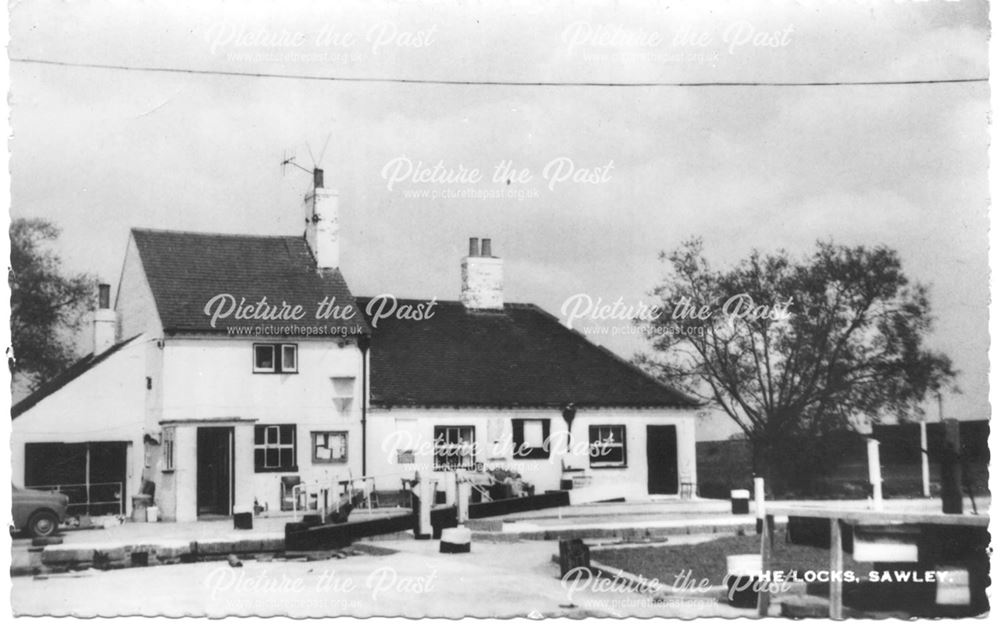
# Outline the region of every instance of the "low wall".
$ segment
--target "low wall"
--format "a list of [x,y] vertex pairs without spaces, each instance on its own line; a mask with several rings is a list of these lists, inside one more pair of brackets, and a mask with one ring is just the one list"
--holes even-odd
[[[418,524],[418,514],[412,514],[336,524],[311,525],[303,522],[287,523],[285,529],[285,549],[291,551],[334,549],[348,546],[354,539],[375,536],[416,529]],[[473,519],[499,516],[507,514],[569,505],[569,492],[560,491],[525,497],[473,504],[469,505],[469,518]],[[457,526],[457,507],[448,506],[431,510],[431,522],[434,538],[439,538],[442,529]]]
[[526,497],[516,498],[473,504],[469,505],[469,515],[470,519],[493,517],[511,513],[567,506],[571,505],[569,492],[559,491]]

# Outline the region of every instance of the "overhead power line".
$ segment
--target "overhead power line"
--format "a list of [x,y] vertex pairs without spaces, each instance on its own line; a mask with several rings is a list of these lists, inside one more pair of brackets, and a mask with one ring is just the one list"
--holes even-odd
[[216,76],[358,83],[464,86],[558,87],[800,87],[872,86],[950,84],[989,82],[989,77],[866,81],[814,81],[810,82],[754,81],[621,82],[535,81],[467,80],[425,79],[386,77],[355,77],[257,72],[246,72],[219,70],[120,65],[25,58],[11,58],[11,62],[78,68]]

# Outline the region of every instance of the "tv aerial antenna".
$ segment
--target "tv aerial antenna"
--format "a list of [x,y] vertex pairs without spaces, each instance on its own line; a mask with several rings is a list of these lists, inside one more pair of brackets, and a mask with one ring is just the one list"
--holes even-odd
[[289,165],[302,171],[313,175],[316,179],[315,184],[322,186],[322,176],[323,170],[317,166],[322,163],[324,157],[332,134],[332,132],[327,135],[318,160],[316,159],[308,142],[305,144],[312,164],[312,168],[307,168],[296,161],[296,155],[288,155],[288,151],[283,151],[283,158],[281,163],[282,175],[285,176]]

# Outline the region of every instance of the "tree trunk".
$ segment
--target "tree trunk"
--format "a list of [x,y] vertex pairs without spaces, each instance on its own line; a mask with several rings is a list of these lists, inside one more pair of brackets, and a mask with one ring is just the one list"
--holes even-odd
[[763,477],[765,481],[765,487],[770,493],[772,497],[782,496],[795,486],[791,483],[787,459],[784,455],[784,450],[789,447],[782,444],[780,440],[773,436],[763,433],[751,439],[753,447],[753,463],[754,477]]

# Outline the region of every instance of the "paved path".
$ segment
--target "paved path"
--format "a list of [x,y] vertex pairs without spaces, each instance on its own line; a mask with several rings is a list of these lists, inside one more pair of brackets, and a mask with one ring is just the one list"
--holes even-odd
[[341,560],[306,562],[276,561],[265,563],[249,561],[236,570],[223,561],[99,572],[57,575],[42,581],[23,576],[12,579],[11,606],[17,615],[71,615],[89,617],[113,614],[223,616],[228,614],[305,617],[335,616],[480,617],[623,617],[628,616],[651,617],[742,616],[748,613],[710,599],[654,601],[627,589],[612,593],[587,584],[571,594],[558,578],[558,566],[550,561],[559,548],[556,542],[522,542],[511,544],[475,543],[471,554],[453,555],[439,554],[437,541],[393,541],[378,545],[398,552],[388,556],[356,556]]
[[[376,544],[396,552],[388,556],[355,556],[340,560],[301,562],[278,560],[270,562],[245,561],[243,568],[233,569],[224,561],[51,575],[42,580],[22,576],[12,579],[11,603],[15,614],[96,616],[118,614],[223,616],[228,615],[355,616],[512,617],[516,616],[567,617],[738,617],[750,614],[712,599],[668,599],[657,601],[632,591],[602,589],[595,582],[571,594],[558,578],[558,567],[550,561],[559,548],[556,541],[474,542],[471,555],[441,555],[436,541],[395,540]],[[677,500],[583,505],[502,517],[503,526],[516,528],[559,527],[561,522],[595,526],[668,522],[695,525],[754,517],[729,515],[729,502]],[[234,531],[229,521],[182,524],[131,524],[118,528],[70,533],[66,543],[120,544],[148,539],[225,539],[244,536],[279,536],[287,519],[258,519],[252,531]],[[921,512],[940,512],[940,500],[887,500],[885,509]],[[822,502],[803,501],[794,504],[865,509],[866,501]],[[979,500],[980,513],[988,511],[989,501]]]
[[[259,542],[258,549],[271,550],[282,550],[284,546],[284,528],[293,518],[291,514],[272,517],[254,519],[252,530],[235,529],[231,520],[213,520],[183,523],[169,522],[143,523],[128,522],[108,528],[98,528],[64,531],[60,533],[64,541],[61,548],[86,548],[99,549],[111,547],[169,545],[175,547],[187,543]],[[29,550],[32,539],[20,536],[12,540],[12,571],[16,573],[28,572],[39,565],[40,558],[33,558]],[[377,517],[410,513],[408,509],[391,509],[357,510],[350,515],[349,521],[361,521]]]
[[[292,513],[287,513],[279,516],[253,519],[253,529],[247,530],[236,530],[231,519],[212,520],[182,523],[172,522],[141,523],[127,522],[117,527],[76,530],[67,530],[63,534],[66,543],[108,543],[129,544],[149,541],[157,539],[186,540],[192,541],[227,537],[238,538],[252,538],[260,536],[283,535],[285,524],[293,520]],[[388,516],[409,513],[408,509],[394,509],[373,509],[370,516]],[[364,509],[359,509],[351,513],[349,521],[358,521],[369,519],[369,513]]]

